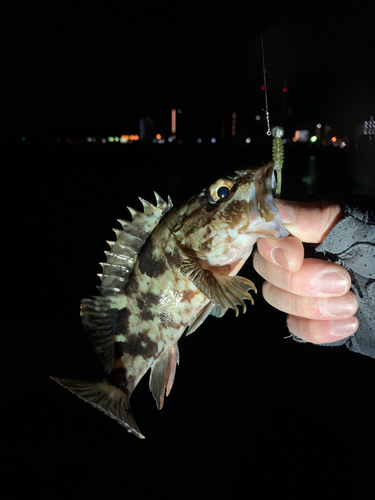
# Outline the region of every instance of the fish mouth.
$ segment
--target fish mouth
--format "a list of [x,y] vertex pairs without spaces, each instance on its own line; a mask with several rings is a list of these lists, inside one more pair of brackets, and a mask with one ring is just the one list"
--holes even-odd
[[276,188],[276,169],[273,161],[256,169],[240,170],[235,173],[246,182],[245,177],[248,177],[248,181],[251,186],[249,190],[248,205],[250,226],[251,231],[257,221],[262,222],[263,236],[281,237],[285,237],[290,234],[283,226],[279,215],[279,211],[274,202],[274,196]]
[[[252,186],[250,187],[248,200],[250,206],[256,198],[256,204],[262,215],[267,220],[272,218],[271,214],[278,214],[278,210],[273,199],[276,187],[276,172],[274,162],[270,160],[270,162],[255,169],[239,170],[235,172],[238,176],[243,179],[243,182],[247,182]],[[269,215],[268,212],[272,212]]]

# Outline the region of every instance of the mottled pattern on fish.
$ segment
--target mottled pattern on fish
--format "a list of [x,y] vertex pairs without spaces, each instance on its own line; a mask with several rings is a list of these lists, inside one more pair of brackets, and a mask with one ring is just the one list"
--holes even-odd
[[245,299],[253,300],[248,290],[257,290],[250,280],[236,275],[251,253],[253,245],[259,237],[280,237],[288,234],[282,226],[273,199],[273,163],[255,169],[239,171],[233,176],[219,180],[178,208],[172,208],[171,199],[167,203],[156,194],[156,207],[141,199],[144,209],[143,214],[131,208],[132,222],[119,220],[124,230],[114,230],[118,240],[109,243],[111,250],[106,252],[107,260],[102,266],[100,296],[82,300],[81,312],[83,323],[100,358],[107,376],[102,382],[94,383],[55,379],[59,383],[115,420],[139,437],[143,437],[134,420],[129,400],[140,379],[151,368],[150,387],[159,409],[163,407],[164,398],[171,390],[179,357],[177,342],[188,326],[188,333],[195,331],[210,313],[219,318],[231,307],[238,314],[238,304],[246,310]]

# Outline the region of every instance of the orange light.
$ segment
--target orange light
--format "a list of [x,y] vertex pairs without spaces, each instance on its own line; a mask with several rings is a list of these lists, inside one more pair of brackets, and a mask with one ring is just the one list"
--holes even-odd
[[337,140],[337,136],[336,138],[335,136],[331,138],[332,142],[336,142]]
[[160,134],[156,134],[156,139],[160,140],[161,139],[161,135]]
[[172,109],[171,114],[171,130],[172,134],[175,134],[176,132],[176,109]]

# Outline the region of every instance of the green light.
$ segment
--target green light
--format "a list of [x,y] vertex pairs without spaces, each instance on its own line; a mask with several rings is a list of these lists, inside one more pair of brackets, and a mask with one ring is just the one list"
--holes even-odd
[[25,135],[24,137],[23,135],[21,138],[21,142],[22,140],[24,142],[26,139]]
[[114,142],[114,137],[112,136],[110,136],[107,138],[108,142]]
[[310,140],[312,143],[316,142],[317,140],[317,135],[316,137],[315,135],[311,137]]

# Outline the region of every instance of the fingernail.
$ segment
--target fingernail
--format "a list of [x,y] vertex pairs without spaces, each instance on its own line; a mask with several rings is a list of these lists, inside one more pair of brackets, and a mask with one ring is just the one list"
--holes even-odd
[[344,338],[348,336],[353,335],[356,331],[358,327],[358,321],[356,317],[352,317],[352,318],[332,322],[332,335],[337,336],[343,337]]
[[295,220],[296,214],[296,210],[294,202],[274,200],[279,210],[280,220],[281,218],[282,223],[293,223]]
[[291,269],[290,268],[290,262],[286,253],[281,247],[274,247],[271,252],[271,256],[274,262],[275,263],[279,266],[287,270]]
[[325,293],[345,293],[349,287],[349,283],[347,279],[340,273],[336,271],[332,271],[324,274],[320,277],[318,281],[317,286],[320,292]]
[[350,295],[346,295],[341,297],[327,298],[325,306],[326,310],[330,315],[343,316],[349,315],[353,314],[356,310],[357,304],[354,298]]

